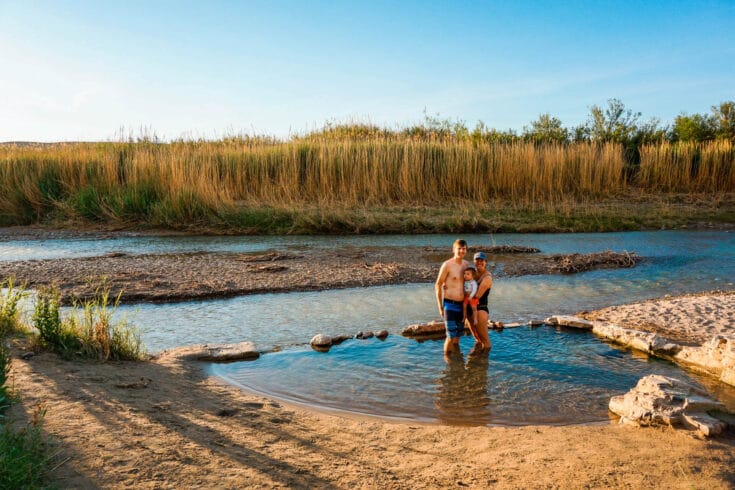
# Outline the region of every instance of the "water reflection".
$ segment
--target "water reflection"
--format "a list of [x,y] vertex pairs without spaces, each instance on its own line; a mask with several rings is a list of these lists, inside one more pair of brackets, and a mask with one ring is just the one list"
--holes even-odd
[[[488,356],[459,356],[445,362],[441,341],[417,342],[393,335],[383,342],[376,340],[349,340],[325,353],[318,353],[307,347],[292,348],[262,356],[258,361],[211,366],[213,373],[240,387],[271,397],[323,408],[411,420],[434,421],[457,425],[506,425],[592,423],[608,420],[608,403],[611,396],[628,392],[644,375],[653,374],[676,377],[698,383],[702,378],[679,369],[675,364],[652,358],[635,358],[628,352],[602,342],[588,332],[571,332],[548,327],[506,329],[502,333],[491,332],[493,347]],[[734,400],[732,387],[720,386],[720,397],[726,404]],[[467,353],[475,341],[470,337],[463,337],[459,345]],[[712,392],[706,382],[704,388]]]
[[462,352],[455,352],[445,357],[446,365],[438,377],[434,405],[436,409],[438,421],[451,425],[466,425],[489,424],[492,419],[491,402],[488,390],[489,350],[471,351],[467,356],[466,363]]

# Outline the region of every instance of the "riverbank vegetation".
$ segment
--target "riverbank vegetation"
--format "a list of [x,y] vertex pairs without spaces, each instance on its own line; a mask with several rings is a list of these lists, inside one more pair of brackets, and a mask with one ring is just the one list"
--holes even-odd
[[96,294],[90,299],[75,307],[73,311],[63,317],[60,312],[60,294],[56,287],[38,289],[33,316],[33,325],[38,333],[36,342],[39,346],[56,352],[65,357],[78,357],[103,360],[141,360],[145,358],[145,352],[138,330],[124,318],[114,321],[113,316],[119,302],[120,295],[111,303],[109,289],[105,287],[96,289]]
[[42,407],[38,407],[25,423],[20,423],[7,415],[17,398],[10,385],[11,363],[10,350],[6,344],[9,336],[22,330],[18,306],[24,295],[22,289],[14,287],[12,280],[0,283],[0,488],[43,488],[43,474],[47,468],[50,457],[42,432],[42,424],[44,412]]
[[10,387],[11,353],[7,343],[15,336],[29,337],[27,344],[37,349],[48,349],[66,357],[100,360],[142,360],[146,356],[138,331],[124,320],[113,320],[113,314],[118,302],[110,302],[108,290],[101,286],[94,298],[75,307],[67,314],[61,315],[59,307],[59,292],[54,288],[41,288],[36,298],[31,324],[24,323],[21,313],[20,303],[27,295],[23,288],[15,285],[11,278],[0,282],[0,488],[44,488],[44,476],[49,469],[51,460],[55,457],[48,445],[42,429],[45,409],[42,405],[36,406],[32,413],[24,414],[16,411],[16,416],[8,416],[11,406],[15,404],[18,397]]
[[663,127],[655,120],[640,122],[640,116],[613,98],[605,108],[592,106],[588,123],[568,129],[557,118],[545,113],[519,133],[486,128],[481,122],[472,130],[463,123],[426,116],[424,124],[392,130],[368,124],[328,124],[318,131],[284,140],[268,137],[228,137],[217,141],[197,140],[159,141],[154,135],[120,142],[37,145],[0,145],[0,225],[85,223],[119,228],[148,227],[230,233],[336,233],[498,231],[604,231],[682,225],[692,221],[732,222],[735,211],[735,103],[726,102],[714,107],[711,115],[679,116],[671,127]]

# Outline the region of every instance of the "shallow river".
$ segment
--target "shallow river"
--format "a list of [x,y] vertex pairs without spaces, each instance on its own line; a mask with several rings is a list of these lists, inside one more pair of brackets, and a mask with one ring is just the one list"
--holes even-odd
[[[652,372],[685,374],[669,363],[641,359],[606,345],[589,334],[559,334],[551,328],[508,330],[490,335],[495,346],[488,359],[444,364],[440,342],[419,343],[391,335],[387,341],[349,341],[324,355],[303,347],[315,333],[338,334],[383,329],[397,335],[406,325],[437,318],[433,284],[406,285],[298,293],[256,295],[220,300],[122,306],[118,312],[140,327],[149,351],[195,343],[254,341],[260,350],[286,350],[265,355],[259,361],[215,367],[215,371],[235,383],[278,397],[329,408],[398,417],[468,423],[565,423],[606,419],[605,404],[610,395],[628,390],[640,376]],[[522,321],[674,294],[715,289],[733,289],[735,273],[735,234],[724,231],[662,231],[597,234],[536,234],[464,235],[472,248],[506,244],[538,247],[544,253],[634,251],[646,259],[633,269],[593,271],[576,275],[530,276],[497,280],[490,296],[492,320]],[[450,248],[454,235],[414,235],[410,236],[307,237],[126,237],[103,240],[74,239],[0,242],[0,261],[88,256],[112,252],[157,253],[192,251],[256,251],[307,247],[372,246],[433,246]],[[463,351],[468,352],[471,342],[466,338]],[[466,392],[485,395],[461,397]]]

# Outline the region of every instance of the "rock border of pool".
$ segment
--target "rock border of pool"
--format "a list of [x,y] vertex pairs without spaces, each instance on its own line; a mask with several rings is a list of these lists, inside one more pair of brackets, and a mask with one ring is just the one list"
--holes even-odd
[[[727,427],[727,418],[720,415],[729,413],[725,405],[708,397],[705,393],[678,379],[652,375],[642,378],[634,388],[624,395],[611,397],[609,410],[621,417],[620,423],[640,426],[661,424],[697,430],[700,434],[707,437],[719,434]],[[683,367],[714,376],[722,383],[735,386],[735,337],[717,335],[704,344],[691,346],[677,343],[658,334],[626,328],[607,321],[587,320],[574,316],[554,315],[545,320],[546,324],[591,331],[594,335],[631,349],[674,362]]]

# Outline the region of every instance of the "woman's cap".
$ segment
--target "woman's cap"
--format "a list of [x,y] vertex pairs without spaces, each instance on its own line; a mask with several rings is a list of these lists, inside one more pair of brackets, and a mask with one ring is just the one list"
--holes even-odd
[[485,253],[483,252],[478,252],[474,254],[474,260],[482,260],[487,261],[487,258]]

